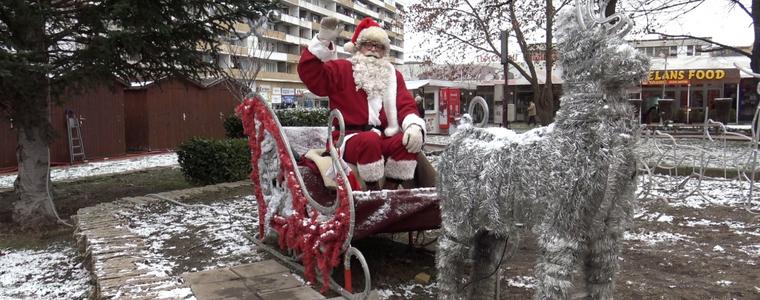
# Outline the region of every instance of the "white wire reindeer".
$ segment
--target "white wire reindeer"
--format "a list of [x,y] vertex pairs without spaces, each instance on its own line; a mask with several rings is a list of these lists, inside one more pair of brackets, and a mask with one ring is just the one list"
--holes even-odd
[[576,14],[564,14],[559,19],[558,34],[565,89],[555,123],[520,134],[501,128],[482,129],[464,126],[453,136],[450,145],[442,154],[439,169],[438,192],[441,199],[442,229],[437,256],[439,299],[490,299],[498,292],[497,280],[487,278],[498,270],[506,248],[505,237],[515,246],[514,240],[524,228],[532,230],[537,236],[539,258],[534,271],[537,282],[535,299],[568,299],[572,286],[571,276],[577,259],[584,261],[587,296],[593,299],[610,299],[613,295],[619,245],[625,223],[631,218],[635,189],[636,157],[633,151],[638,128],[633,117],[633,107],[626,102],[625,88],[640,81],[648,70],[649,60],[622,39],[631,26],[623,15],[603,16],[607,1],[576,2]]

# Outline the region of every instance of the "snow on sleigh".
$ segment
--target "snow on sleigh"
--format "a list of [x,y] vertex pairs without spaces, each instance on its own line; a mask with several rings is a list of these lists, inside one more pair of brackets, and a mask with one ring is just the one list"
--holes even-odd
[[[351,246],[351,242],[377,233],[390,233],[420,231],[440,228],[439,202],[435,188],[436,172],[422,153],[418,155],[418,166],[415,172],[415,179],[401,183],[405,189],[364,192],[358,190],[362,183],[339,160],[339,149],[333,146],[342,144],[345,128],[341,114],[337,110],[331,111],[329,124],[337,124],[341,134],[338,140],[331,139],[333,127],[282,127],[274,113],[259,96],[247,100],[237,108],[237,112],[243,121],[251,152],[253,193],[258,204],[259,230],[257,239],[276,236],[280,247],[296,255],[303,265],[306,279],[314,283],[317,273],[321,276],[323,293],[329,286],[348,299],[367,297],[370,289],[370,274],[361,252]],[[352,294],[350,263],[352,257],[356,257],[363,266],[365,286],[362,294]],[[344,287],[340,286],[329,276],[342,259],[344,263]],[[321,174],[335,174],[332,178]]]

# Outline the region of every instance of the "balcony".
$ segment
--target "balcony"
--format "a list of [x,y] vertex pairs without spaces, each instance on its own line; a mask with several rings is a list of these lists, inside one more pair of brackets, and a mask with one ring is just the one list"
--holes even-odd
[[310,21],[300,19],[296,17],[288,15],[282,15],[281,17],[281,21],[294,25],[311,29],[312,28],[311,23]]
[[336,0],[336,2],[344,6],[349,8],[353,8],[353,1],[349,0]]
[[285,41],[286,36],[287,35],[283,32],[272,30],[266,30],[262,35],[265,37],[278,40]]
[[375,19],[378,19],[379,15],[378,13],[361,4],[357,2],[354,6],[353,8],[357,11],[362,13]]
[[304,2],[302,4],[301,2],[301,7],[312,11],[324,16],[331,16],[335,14],[335,12],[313,4]]
[[265,81],[280,81],[297,82],[301,82],[301,81],[297,73],[287,73],[273,72],[269,72],[261,71],[258,75],[257,79]]

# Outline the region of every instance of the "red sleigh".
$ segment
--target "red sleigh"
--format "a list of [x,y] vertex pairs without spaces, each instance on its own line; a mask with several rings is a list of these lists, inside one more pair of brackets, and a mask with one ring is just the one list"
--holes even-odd
[[[298,255],[304,267],[305,278],[314,283],[318,271],[321,276],[324,292],[330,285],[346,298],[353,298],[350,265],[351,256],[358,258],[364,271],[365,286],[360,298],[366,298],[370,289],[368,268],[360,251],[350,246],[352,241],[378,233],[410,232],[440,228],[439,202],[435,189],[435,171],[425,157],[420,154],[414,180],[403,184],[407,189],[369,192],[353,191],[349,183],[350,179],[338,161],[339,153],[333,143],[341,145],[344,137],[342,116],[337,110],[331,111],[329,124],[339,123],[341,132],[339,142],[326,138],[331,135],[332,127],[290,128],[282,127],[273,111],[258,96],[247,100],[237,108],[249,140],[252,171],[250,176],[258,206],[259,229],[258,238],[276,235],[280,247]],[[325,188],[321,174],[299,164],[294,154],[303,152],[310,148],[324,148],[325,138],[328,142],[329,154],[337,172],[335,189]],[[338,286],[330,278],[333,269],[343,259],[345,288]]]

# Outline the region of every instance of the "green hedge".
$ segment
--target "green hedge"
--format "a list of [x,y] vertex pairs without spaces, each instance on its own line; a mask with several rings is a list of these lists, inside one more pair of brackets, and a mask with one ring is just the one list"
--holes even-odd
[[234,114],[230,114],[232,115],[228,115],[223,124],[226,134],[227,138],[245,138],[244,130],[241,119]]
[[310,109],[300,108],[288,109],[276,110],[275,112],[282,126],[327,126],[329,114],[329,110],[325,108],[314,108]]
[[247,144],[247,139],[235,139],[213,140],[198,138],[193,138],[181,144],[177,152],[179,164],[186,179],[193,184],[205,185],[242,180],[247,178],[251,170],[250,161],[250,151]]
[[[325,108],[308,109],[302,108],[295,108],[289,109],[274,110],[282,126],[327,126],[329,114],[329,110]],[[225,119],[224,126],[226,132],[226,136],[230,138],[241,138],[245,137],[241,120],[235,115],[230,115]]]

